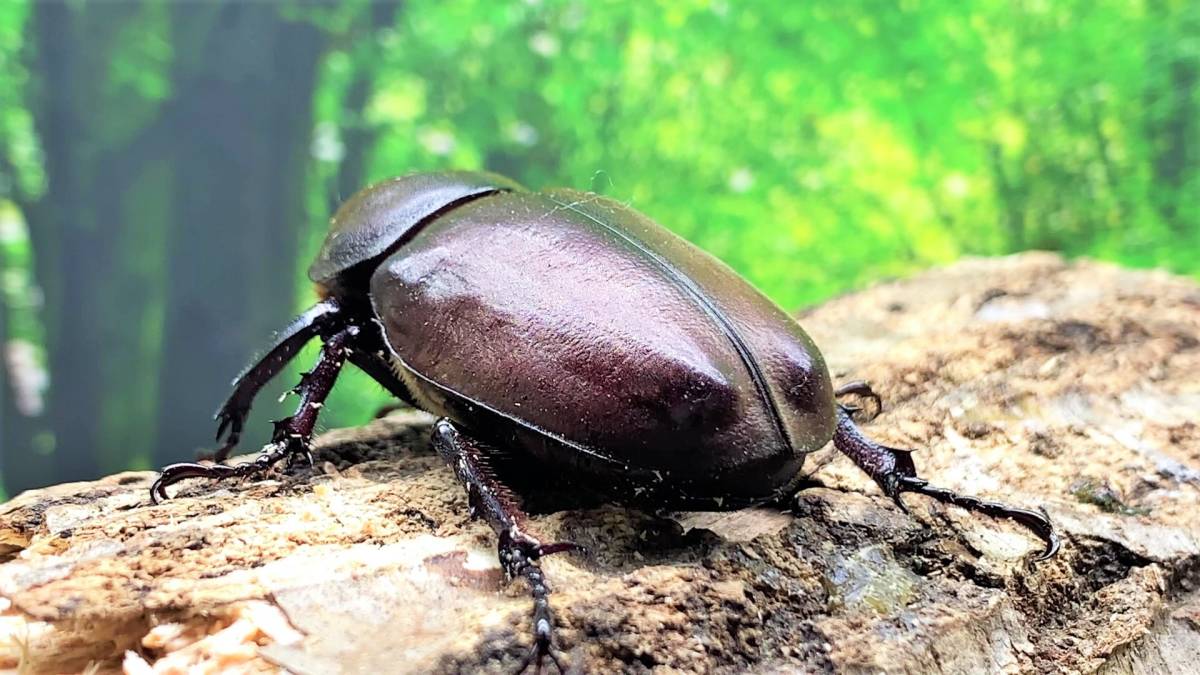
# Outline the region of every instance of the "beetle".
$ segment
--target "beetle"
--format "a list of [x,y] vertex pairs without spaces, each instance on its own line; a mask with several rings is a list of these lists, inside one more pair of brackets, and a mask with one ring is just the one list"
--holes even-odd
[[[785,497],[799,489],[805,456],[831,441],[903,508],[900,495],[908,491],[991,516],[1013,519],[1044,540],[1043,559],[1056,554],[1060,542],[1045,513],[987,501],[932,486],[919,476],[909,452],[875,443],[859,431],[853,416],[863,408],[838,400],[850,394],[881,404],[869,385],[855,382],[835,390],[822,354],[792,318],[726,265],[619,201],[567,188],[533,192],[506,178],[487,172],[413,173],[365,188],[337,209],[322,248],[308,271],[322,299],[281,331],[269,351],[234,381],[232,393],[219,411],[215,464],[183,463],[166,466],[150,489],[154,502],[167,497],[166,487],[186,478],[254,477],[282,460],[311,459],[309,445],[320,409],[346,360],[363,370],[405,403],[435,414],[431,443],[466,489],[472,513],[485,519],[498,536],[498,558],[508,578],[524,577],[533,596],[533,643],[520,668],[555,658],[549,586],[538,564],[545,555],[579,548],[571,542],[546,543],[529,531],[518,500],[494,467],[499,453],[596,489],[613,501],[675,509],[729,510]],[[324,342],[316,363],[295,389],[300,399],[295,414],[275,423],[273,438],[250,463],[224,464],[238,442],[254,397],[311,339]]]

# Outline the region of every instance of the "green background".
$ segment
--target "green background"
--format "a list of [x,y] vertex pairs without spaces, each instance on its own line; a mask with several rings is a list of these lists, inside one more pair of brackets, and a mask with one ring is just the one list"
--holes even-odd
[[[728,262],[785,307],[793,310],[848,290],[967,256],[1044,249],[1200,274],[1200,3],[1174,0],[1051,0],[780,2],[411,1],[400,3],[176,3],[126,2],[0,2],[0,330],[6,345],[0,384],[0,472],[8,490],[187,459],[212,436],[210,416],[236,373],[313,294],[302,272],[319,244],[331,209],[368,182],[409,171],[449,167],[492,169],[534,187],[562,185],[593,190],[627,202]],[[349,373],[324,411],[325,426],[361,423],[386,397],[360,373]],[[287,413],[273,398],[297,377],[297,365],[260,400],[245,449],[266,438],[267,420]]]

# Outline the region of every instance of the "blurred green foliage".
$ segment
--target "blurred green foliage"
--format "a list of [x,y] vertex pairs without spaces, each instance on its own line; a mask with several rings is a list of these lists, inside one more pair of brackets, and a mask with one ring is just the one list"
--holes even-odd
[[[485,168],[510,175],[533,187],[559,185],[587,188],[626,201],[734,266],[785,307],[795,309],[879,279],[903,275],[965,255],[989,255],[1039,248],[1200,275],[1200,2],[1178,0],[1048,0],[792,2],[701,0],[642,2],[411,0],[400,5],[284,3],[275,7],[280,21],[312,24],[325,39],[312,90],[286,93],[311,100],[312,129],[305,141],[305,223],[295,223],[295,308],[313,301],[302,272],[319,245],[330,209],[357,187],[394,174],[442,167]],[[167,2],[130,2],[109,33],[93,85],[98,101],[80,99],[78,106],[119,104],[120,115],[97,116],[87,142],[109,146],[147,126],[179,90],[180,55],[220,24],[179,27]],[[48,180],[29,92],[51,85],[31,62],[29,37],[30,3],[0,3],[0,192],[18,204],[42,197]],[[47,345],[39,313],[36,277],[20,217],[0,217],[7,339]],[[357,374],[344,378],[324,416],[329,426],[361,422],[384,398],[378,387]],[[140,234],[123,246],[151,242],[135,254],[152,270],[170,266],[161,243]],[[139,315],[147,337],[139,349],[152,352],[165,320],[159,306]],[[121,416],[151,414],[153,391],[121,409]],[[138,453],[109,452],[103,469],[111,470]],[[112,446],[122,433],[101,427],[98,447]],[[36,234],[36,214],[23,214]]]

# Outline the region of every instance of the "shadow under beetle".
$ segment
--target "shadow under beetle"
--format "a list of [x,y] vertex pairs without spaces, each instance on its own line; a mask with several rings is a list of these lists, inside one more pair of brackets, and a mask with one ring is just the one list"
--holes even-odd
[[[731,509],[784,497],[799,488],[804,457],[831,440],[903,508],[899,495],[910,491],[987,515],[1015,520],[1044,540],[1043,559],[1055,554],[1060,543],[1046,515],[954,493],[918,478],[910,453],[867,440],[851,418],[858,407],[835,402],[848,393],[880,402],[868,386],[857,382],[835,391],[823,358],[810,338],[794,320],[724,264],[620,202],[567,188],[534,193],[501,176],[480,172],[412,174],[378,184],[353,195],[336,213],[323,247],[308,273],[324,298],[285,328],[265,356],[238,377],[218,414],[216,464],[183,463],[166,466],[150,490],[155,501],[166,497],[165,487],[186,478],[255,477],[280,460],[310,459],[309,444],[320,408],[347,360],[373,377],[397,398],[440,417],[433,429],[433,445],[467,490],[472,513],[483,517],[497,533],[500,564],[509,577],[525,577],[533,597],[533,643],[520,668],[549,659],[563,669],[552,649],[553,620],[539,557],[577,547],[570,543],[544,543],[525,528],[525,515],[492,466],[498,450],[583,481],[615,501],[675,509]],[[236,445],[254,397],[312,338],[324,341],[316,365],[295,388],[301,399],[295,414],[276,423],[272,440],[253,461],[233,466],[222,464]]]

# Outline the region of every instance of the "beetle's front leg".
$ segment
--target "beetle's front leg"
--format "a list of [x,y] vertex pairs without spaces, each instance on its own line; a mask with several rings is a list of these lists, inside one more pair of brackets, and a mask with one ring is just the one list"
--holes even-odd
[[450,466],[467,491],[471,515],[484,518],[498,535],[498,553],[501,564],[508,578],[523,577],[529,585],[534,601],[533,621],[534,643],[518,668],[519,673],[535,662],[537,671],[541,671],[543,659],[548,657],[561,672],[566,672],[552,650],[553,618],[549,603],[550,589],[538,564],[540,557],[558,552],[581,549],[577,544],[566,542],[545,544],[525,530],[525,515],[511,491],[498,480],[488,462],[485,447],[458,430],[449,419],[440,419],[433,428],[433,444],[439,454]]
[[1045,559],[1054,555],[1060,547],[1060,541],[1048,517],[1040,512],[1011,506],[998,502],[986,501],[973,496],[959,494],[947,489],[933,486],[918,476],[910,451],[884,446],[865,437],[854,423],[851,416],[855,409],[844,406],[837,406],[837,424],[833,440],[838,450],[849,457],[881,487],[901,508],[906,510],[900,496],[906,492],[923,494],[943,502],[993,517],[1010,519],[1022,525],[1043,540],[1045,548],[1037,559]]
[[281,460],[300,457],[312,464],[309,446],[319,413],[345,362],[350,345],[359,332],[358,326],[350,325],[326,339],[314,368],[304,376],[295,390],[301,398],[295,414],[276,422],[272,440],[253,461],[233,466],[218,464],[178,463],[164,467],[159,477],[151,486],[151,499],[156,503],[167,497],[166,487],[188,478],[219,479],[260,475]]
[[263,386],[280,373],[302,348],[323,330],[329,330],[342,315],[342,308],[336,300],[326,299],[310,308],[297,317],[276,335],[275,342],[269,350],[235,379],[231,393],[215,415],[218,425],[216,440],[220,441],[225,436],[224,444],[209,454],[214,461],[222,463],[237,446],[254,399]]

